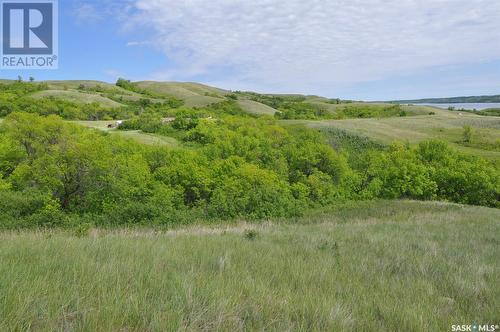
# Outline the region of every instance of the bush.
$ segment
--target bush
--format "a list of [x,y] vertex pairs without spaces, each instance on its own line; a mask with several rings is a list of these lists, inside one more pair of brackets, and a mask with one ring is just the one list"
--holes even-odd
[[[65,122],[55,116],[43,117],[27,113],[15,113],[8,116],[0,126],[0,227],[28,226],[47,227],[72,225],[69,219],[76,219],[83,224],[95,220],[95,225],[164,225],[187,222],[202,218],[230,219],[239,218],[258,219],[297,216],[308,208],[329,205],[345,200],[383,198],[441,199],[461,203],[491,206],[498,206],[500,182],[498,170],[484,159],[468,156],[449,148],[445,143],[430,141],[413,148],[403,144],[396,144],[387,149],[341,133],[323,133],[301,127],[282,127],[270,119],[224,115],[216,119],[200,118],[193,128],[176,129],[164,123],[161,128],[168,128],[190,146],[180,149],[148,146]],[[149,119],[143,123],[137,119],[136,125],[155,127],[158,117],[145,115],[138,119]],[[207,110],[194,110],[193,116],[199,115]],[[356,159],[344,155],[357,154]]]
[[420,144],[417,150],[418,157],[422,160],[429,169],[432,180],[437,184],[437,194],[440,199],[466,204],[493,206],[500,206],[499,202],[500,190],[500,178],[498,170],[490,163],[478,157],[466,155],[450,148],[445,143],[434,141],[428,141]]
[[367,160],[367,170],[364,181],[366,190],[374,192],[377,197],[387,198],[438,199],[467,204],[491,206],[499,206],[500,180],[498,170],[490,163],[480,158],[463,154],[449,147],[446,143],[435,141],[422,142],[415,150],[403,145],[394,145],[389,152],[377,153],[372,154]]
[[247,240],[252,241],[258,238],[258,232],[255,230],[245,230],[244,234],[244,238]]
[[428,199],[433,199],[436,195],[436,184],[431,179],[430,170],[418,160],[417,156],[414,151],[403,145],[399,144],[394,144],[388,153],[372,154],[367,171],[367,176],[381,185],[373,184],[380,187],[377,196],[390,199],[401,198]]
[[228,218],[245,217],[253,219],[261,219],[273,217],[283,217],[290,216],[295,214],[294,199],[286,182],[278,178],[273,172],[260,169],[253,165],[243,163],[230,170],[228,168],[228,173],[217,179],[216,188],[211,195],[208,206],[208,213],[210,217],[219,218]]
[[465,125],[463,128],[463,142],[468,143],[472,143],[473,139],[473,128],[469,125]]

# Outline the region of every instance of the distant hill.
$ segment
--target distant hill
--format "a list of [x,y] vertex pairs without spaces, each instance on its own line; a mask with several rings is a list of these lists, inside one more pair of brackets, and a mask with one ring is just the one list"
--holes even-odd
[[185,82],[164,82],[143,81],[134,83],[138,86],[138,88],[161,95],[174,97],[183,100],[188,107],[203,107],[215,103],[223,101],[226,95],[230,93],[229,91],[197,83]]
[[84,104],[97,103],[104,107],[114,108],[124,106],[119,103],[108,98],[102,96],[98,94],[93,94],[70,90],[46,90],[44,91],[40,91],[33,94],[32,93],[32,97],[36,99],[41,98],[50,97],[57,98],[72,102],[79,104]]
[[491,96],[470,96],[442,98],[433,98],[410,100],[402,100],[390,101],[390,103],[408,104],[431,103],[440,104],[440,103],[444,104],[453,103],[500,103],[500,95],[493,95]]
[[[305,107],[320,109],[333,116],[348,112],[344,117],[360,117],[351,113],[359,113],[360,108],[375,111],[392,107],[394,103],[407,104],[431,103],[472,102],[500,102],[500,96],[464,97],[398,101],[386,102],[367,102],[328,98],[312,95],[290,94],[264,94],[246,91],[233,91],[192,82],[163,82],[149,81],[129,82],[136,87],[132,89],[112,83],[90,80],[54,80],[41,82],[47,85],[46,89],[33,93],[32,98],[41,98],[50,97],[80,104],[88,104],[93,103],[108,108],[119,108],[131,102],[135,102],[146,99],[154,103],[164,102],[164,98],[172,97],[182,101],[185,107],[202,107],[234,99],[242,109],[248,113],[272,116],[281,109],[297,103]],[[424,115],[439,112],[439,110],[420,105],[413,106],[402,106],[401,110],[405,115]],[[15,82],[14,80],[0,80],[0,84],[7,84]]]

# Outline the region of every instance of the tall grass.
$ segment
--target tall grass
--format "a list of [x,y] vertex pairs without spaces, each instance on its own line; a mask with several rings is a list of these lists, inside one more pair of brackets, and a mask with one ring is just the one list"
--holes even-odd
[[92,230],[83,237],[61,231],[0,232],[0,330],[67,331],[129,331],[210,330],[241,331],[245,330],[352,331],[449,331],[452,324],[499,323],[500,301],[500,210],[435,203],[405,202],[368,203],[320,214],[307,220],[212,227],[198,227],[163,232],[140,230]]

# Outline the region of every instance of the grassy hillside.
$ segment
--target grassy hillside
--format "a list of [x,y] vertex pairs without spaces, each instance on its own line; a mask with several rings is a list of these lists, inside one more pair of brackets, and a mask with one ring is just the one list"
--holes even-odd
[[183,228],[164,232],[141,230],[94,230],[76,235],[62,231],[2,232],[0,238],[0,329],[5,331],[24,330],[52,331],[57,330],[142,331],[155,330],[206,330],[229,331],[265,330],[324,331],[449,331],[452,324],[479,322],[497,322],[500,305],[500,245],[495,235],[500,233],[500,212],[496,210],[445,204],[403,201],[362,204],[290,223],[236,224],[232,226]]
[[95,103],[103,107],[112,108],[122,107],[128,102],[134,102],[143,99],[147,99],[154,103],[162,102],[163,100],[155,98],[131,91],[126,90],[113,84],[105,82],[88,80],[66,80],[64,81],[45,81],[41,83],[47,83],[47,90],[37,92],[31,95],[34,98],[39,98],[50,97],[74,103],[83,104]]
[[[467,113],[460,114],[441,110],[433,110],[437,114],[430,116],[408,117],[399,117],[379,119],[357,119],[310,121],[287,121],[282,123],[302,123],[313,128],[337,128],[360,135],[368,137],[378,142],[389,144],[396,140],[409,142],[415,144],[428,139],[440,139],[450,143],[461,150],[500,161],[500,151],[497,146],[500,139],[500,117],[485,117]],[[464,126],[472,126],[475,135],[471,145],[463,142]]]
[[82,85],[86,87],[93,88],[100,86],[110,89],[114,88],[115,86],[114,84],[100,81],[90,80],[50,80],[45,82],[49,85],[49,89],[62,90],[65,88],[72,89],[77,89]]
[[[365,108],[369,109],[378,110],[388,109],[395,106],[393,104],[385,103],[367,103],[361,102],[343,103],[335,104],[329,103],[323,98],[315,98],[311,99],[307,99],[306,101],[311,104],[315,105],[321,108],[329,110],[333,115],[338,114],[342,111],[348,111],[352,109],[356,109]],[[438,112],[436,108],[420,105],[401,105],[401,110],[405,112],[406,115],[414,116],[427,115]]]
[[[0,331],[256,331],[449,331],[452,324],[497,323],[500,306],[500,241],[500,208],[500,200],[500,117],[446,111],[428,107],[353,102],[301,95],[265,95],[247,92],[230,92],[192,83],[119,82],[118,86],[92,81],[0,84],[0,154]],[[474,205],[463,206],[442,201]]]
[[115,124],[115,121],[75,121],[73,122],[82,125],[86,127],[97,129],[104,131],[113,135],[117,135],[125,138],[129,138],[134,140],[140,143],[148,145],[156,145],[170,147],[177,147],[181,144],[175,139],[170,137],[146,133],[139,131],[124,131],[113,129],[109,129],[108,126],[110,124]]
[[[116,85],[116,84],[99,81],[87,80],[67,80],[63,81],[46,81],[50,90],[68,90],[77,91],[81,90],[88,94],[94,95],[101,96],[103,92],[107,92],[117,98],[123,97],[126,100],[130,100],[135,101],[141,98],[146,98],[155,101],[155,98],[150,98],[141,94],[132,91],[126,90]],[[100,89],[102,92],[99,92]]]
[[219,102],[224,100],[224,97],[228,92],[224,90],[196,83],[168,82],[158,82],[144,81],[142,82],[136,82],[138,88],[158,94],[175,97],[184,101],[187,107],[202,107],[210,104]]
[[244,99],[240,99],[242,100],[238,100],[238,104],[241,108],[249,113],[253,114],[262,115],[268,115],[273,116],[276,112],[277,110],[264,104],[260,103],[250,100]]
[[[293,107],[310,107],[323,114],[322,118],[382,117],[389,116],[398,116],[402,111],[405,115],[424,115],[435,110],[425,106],[402,106],[397,110],[391,110],[395,105],[384,103],[373,103],[351,102],[315,96],[275,94],[259,94],[248,92],[233,92],[197,83],[181,82],[155,82],[151,81],[129,82],[133,89],[104,82],[88,80],[69,80],[67,81],[49,81],[39,82],[45,85],[41,90],[31,94],[30,96],[36,98],[52,97],[58,100],[80,104],[94,103],[105,108],[117,108],[146,100],[153,103],[163,103],[170,98],[175,98],[183,103],[183,107],[204,107],[229,100],[237,99],[238,105],[246,112],[259,115],[274,115],[277,111]],[[4,84],[14,84],[16,81],[3,81]]]
[[95,93],[86,93],[73,90],[48,90],[44,91],[37,92],[31,95],[35,99],[39,98],[43,98],[50,97],[65,100],[70,102],[86,104],[97,103],[103,107],[107,107],[114,108],[123,106],[123,105],[115,101]]

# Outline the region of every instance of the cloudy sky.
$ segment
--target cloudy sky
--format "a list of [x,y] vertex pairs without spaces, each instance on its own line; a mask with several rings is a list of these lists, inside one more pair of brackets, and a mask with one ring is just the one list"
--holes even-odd
[[[34,72],[34,76],[41,79],[95,79],[112,81],[121,76],[134,80],[197,81],[235,90],[252,90],[265,92],[307,93],[327,96],[370,100],[486,94],[500,94],[500,0],[215,0],[144,0],[78,1],[60,0],[60,69],[52,72]],[[2,72],[2,78],[32,73]]]

